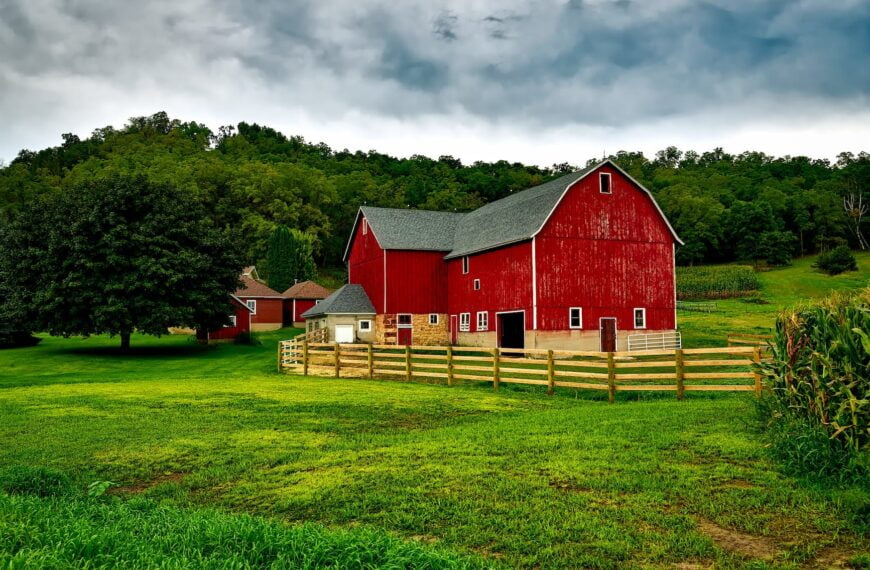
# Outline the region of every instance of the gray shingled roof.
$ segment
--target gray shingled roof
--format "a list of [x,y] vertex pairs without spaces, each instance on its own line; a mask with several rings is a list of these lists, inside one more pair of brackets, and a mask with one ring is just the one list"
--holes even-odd
[[445,257],[448,259],[524,240],[529,239],[540,229],[568,186],[596,167],[589,167],[517,193],[485,205],[465,215],[459,223],[454,237],[452,251]]
[[465,215],[460,213],[420,210],[383,208],[364,206],[360,209],[382,248],[393,250],[415,250],[450,251],[453,246],[453,238],[458,221]]
[[332,314],[355,314],[362,315],[375,314],[375,309],[362,286],[357,284],[347,284],[337,290],[319,303],[302,314],[302,318],[309,318]]

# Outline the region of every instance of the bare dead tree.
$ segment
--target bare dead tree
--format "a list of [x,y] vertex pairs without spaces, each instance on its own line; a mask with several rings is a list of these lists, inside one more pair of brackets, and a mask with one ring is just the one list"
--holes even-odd
[[861,230],[861,227],[863,219],[870,209],[863,201],[863,193],[859,191],[849,193],[843,200],[844,210],[845,210],[850,228],[856,236],[862,250],[868,249],[868,243]]

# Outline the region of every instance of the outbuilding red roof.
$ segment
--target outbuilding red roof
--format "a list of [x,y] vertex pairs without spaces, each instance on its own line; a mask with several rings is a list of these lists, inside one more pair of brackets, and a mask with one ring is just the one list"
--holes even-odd
[[257,281],[246,275],[243,275],[239,277],[244,286],[235,291],[235,296],[249,298],[262,297],[270,297],[279,298],[283,296],[264,284]]
[[285,298],[294,299],[324,299],[330,295],[331,291],[313,281],[307,280],[295,284],[282,293]]

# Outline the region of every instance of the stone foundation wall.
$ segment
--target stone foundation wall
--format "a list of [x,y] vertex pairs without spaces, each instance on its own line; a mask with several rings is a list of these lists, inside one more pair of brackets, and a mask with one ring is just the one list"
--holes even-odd
[[[447,314],[439,314],[439,320],[437,325],[429,325],[429,313],[425,314],[412,314],[412,341],[413,345],[444,346],[449,343],[449,321]],[[397,344],[398,336],[398,319],[396,314],[378,314],[374,320],[375,335],[375,344]]]

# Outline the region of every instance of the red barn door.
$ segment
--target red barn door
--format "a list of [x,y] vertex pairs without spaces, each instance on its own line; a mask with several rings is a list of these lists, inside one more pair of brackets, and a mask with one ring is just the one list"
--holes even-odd
[[401,325],[398,329],[398,345],[412,345],[412,328],[408,327],[401,327]]
[[458,315],[450,315],[450,339],[451,345],[457,345],[458,329]]
[[603,352],[612,352],[616,351],[617,337],[617,326],[616,318],[600,318],[600,350]]

